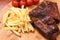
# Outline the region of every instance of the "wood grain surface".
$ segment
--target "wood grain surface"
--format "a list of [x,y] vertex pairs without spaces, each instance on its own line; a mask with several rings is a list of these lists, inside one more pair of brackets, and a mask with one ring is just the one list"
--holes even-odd
[[0,0],[0,11],[4,6],[5,8],[5,4],[6,5],[12,0]]
[[[4,29],[4,25],[2,23],[3,15],[12,7],[11,2],[3,8],[0,12],[0,40],[48,40],[46,39],[35,29],[35,32],[33,33],[21,33],[21,37],[16,36],[15,34],[8,30]],[[51,0],[58,3],[59,11],[60,9],[60,0]],[[29,10],[31,10],[38,5],[34,5],[30,7],[29,6]],[[57,38],[57,40],[60,40],[60,35],[58,35]],[[41,0],[40,3],[43,1],[44,0]],[[59,23],[59,27],[60,29],[60,25]]]

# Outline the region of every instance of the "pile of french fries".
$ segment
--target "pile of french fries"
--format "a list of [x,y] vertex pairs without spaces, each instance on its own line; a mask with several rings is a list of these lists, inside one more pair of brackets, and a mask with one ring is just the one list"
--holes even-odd
[[10,10],[4,15],[3,20],[3,24],[5,24],[7,26],[4,28],[12,31],[17,35],[20,36],[20,32],[24,33],[27,32],[33,32],[34,30],[33,26],[31,25],[31,21],[29,15],[28,16],[29,12],[28,8],[24,8],[24,6],[20,7],[22,8],[13,8],[15,7],[10,8]]

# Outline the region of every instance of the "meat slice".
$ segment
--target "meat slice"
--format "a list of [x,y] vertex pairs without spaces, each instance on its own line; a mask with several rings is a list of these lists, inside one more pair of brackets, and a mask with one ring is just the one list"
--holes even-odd
[[58,31],[59,33],[59,30],[56,24],[55,23],[54,25],[55,21],[52,17],[53,16],[50,16],[49,12],[50,14],[50,12],[39,6],[33,10],[29,13],[30,18],[32,21],[32,22],[37,29],[39,29],[39,32],[43,33],[41,34],[43,35],[50,40],[56,40],[56,37],[55,35]]
[[29,15],[31,16],[29,17],[32,17],[39,18],[43,23],[48,24],[53,24],[55,22],[53,18],[48,14],[50,13],[46,11],[41,8],[37,8],[33,10],[32,10]]
[[54,34],[58,32],[59,30],[56,24],[48,25],[43,23],[40,19],[36,18],[32,18],[33,21],[34,19],[34,26],[38,29],[41,34],[47,38],[49,39],[47,40],[56,40],[56,36]]
[[57,3],[49,1],[46,1],[42,2],[39,6],[41,7],[45,10],[49,12],[50,16],[59,21],[60,21],[60,15],[58,9]]

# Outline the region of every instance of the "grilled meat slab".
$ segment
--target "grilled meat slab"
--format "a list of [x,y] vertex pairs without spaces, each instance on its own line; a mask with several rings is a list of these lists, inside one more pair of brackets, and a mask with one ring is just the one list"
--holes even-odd
[[[37,8],[33,10],[32,10],[29,15],[30,15],[31,19],[32,17],[39,18],[43,23],[48,24],[53,24],[55,22],[53,18],[48,14],[50,13],[41,8]],[[33,19],[33,21],[34,21],[34,20]]]
[[38,19],[39,20],[35,20],[34,25],[41,33],[44,37],[48,38],[48,40],[56,40],[55,32],[56,34],[59,30],[56,24],[49,25],[45,24],[40,20]]
[[[57,6],[57,4],[52,2],[44,2],[46,1],[43,2],[37,7],[30,12],[29,15],[32,21],[32,22],[36,28],[40,29],[39,30],[42,34],[43,35],[50,40],[56,40],[56,38],[55,34],[59,32],[58,26],[57,26],[55,22],[56,22],[55,19],[60,20],[59,14]],[[50,3],[49,4],[49,5],[46,4]]]
[[60,21],[60,15],[58,9],[57,3],[49,1],[46,1],[42,2],[39,6],[41,7],[45,10],[49,12],[50,16],[59,21]]

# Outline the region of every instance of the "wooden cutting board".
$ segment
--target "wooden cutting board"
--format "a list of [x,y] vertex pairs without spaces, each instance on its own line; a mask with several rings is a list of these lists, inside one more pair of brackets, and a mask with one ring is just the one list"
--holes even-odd
[[[23,33],[22,32],[21,37],[16,36],[15,34],[8,30],[4,29],[4,24],[3,26],[2,22],[0,22],[0,40],[48,40],[46,39],[35,29],[35,32],[33,33]],[[12,7],[11,2],[3,8],[0,12],[0,21],[2,21],[3,15]],[[30,7],[29,6],[29,10],[31,10],[38,5],[34,5]],[[57,38],[57,40],[60,40],[60,34]],[[56,1],[55,2],[59,3],[58,6],[60,5],[59,1],[60,0]],[[40,3],[43,1],[44,0],[41,0]],[[53,1],[54,1],[55,0],[53,0]],[[59,7],[59,9],[60,9],[60,8]]]

